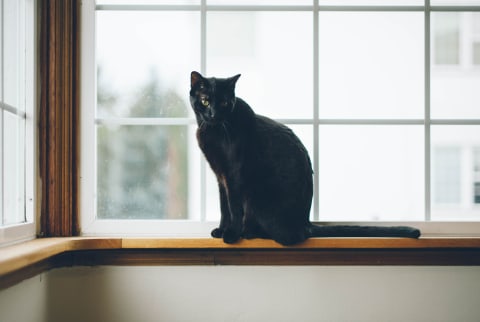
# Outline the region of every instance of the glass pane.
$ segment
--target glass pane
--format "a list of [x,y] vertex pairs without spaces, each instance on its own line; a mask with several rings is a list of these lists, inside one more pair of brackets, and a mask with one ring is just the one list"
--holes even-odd
[[[191,178],[189,159],[193,160],[199,155],[194,152],[192,139],[194,135],[188,126],[98,126],[97,134],[97,218],[105,219],[187,219],[189,212],[189,182]],[[198,208],[193,210],[198,212]]]
[[480,42],[475,42],[472,47],[473,53],[473,64],[476,65],[480,65]]
[[393,5],[399,6],[414,5],[423,5],[425,0],[319,0],[319,5],[353,5],[357,6],[370,5],[386,6]]
[[432,220],[480,220],[480,207],[478,203],[480,176],[480,126],[467,125],[465,126],[447,125],[445,126],[432,126],[431,134],[432,148],[432,176],[431,180],[432,184]]
[[437,13],[432,16],[433,43],[434,41],[433,51],[434,55],[433,57],[435,65],[452,65],[459,64],[460,42],[460,15],[457,13]]
[[207,5],[292,5],[296,6],[301,5],[313,5],[313,0],[207,0]]
[[438,118],[457,119],[480,118],[480,75],[475,64],[475,54],[471,34],[473,27],[472,22],[480,19],[480,14],[476,13],[455,12],[441,13],[432,13],[432,51],[431,74],[431,118]]
[[[4,223],[4,208],[3,197],[4,189],[3,185],[4,179],[4,164],[3,157],[1,157],[0,160],[0,213],[0,228]],[[5,112],[0,107],[0,142],[3,142],[4,138],[4,130],[3,121]],[[0,152],[3,156],[3,151],[0,151]]]
[[432,176],[433,180],[432,184],[433,202],[435,204],[460,204],[461,180],[461,152],[459,146],[437,146],[432,149],[433,151],[432,158],[433,162],[432,169]]
[[200,4],[200,0],[96,0],[97,5],[181,5],[196,4]]
[[313,73],[312,14],[308,12],[212,12],[207,14],[207,66],[208,76],[224,77],[242,73],[242,77],[238,81],[236,91],[237,95],[242,98],[252,107],[255,112],[274,118],[311,118],[313,114]]
[[24,16],[21,11],[22,5],[22,1],[12,0],[6,0],[3,4],[4,15],[3,17],[4,21],[3,42],[4,51],[3,52],[3,64],[4,72],[3,79],[7,81],[3,84],[4,88],[4,102],[13,107],[23,109],[23,106],[19,106],[21,102],[20,97],[23,85],[21,75],[23,75],[24,64],[22,59],[24,51],[24,26]]
[[[206,197],[207,195],[206,204],[206,217],[208,221],[216,221],[220,220],[220,203],[219,198],[218,185],[215,176],[207,164],[207,184]],[[312,126],[306,125],[288,125],[300,139],[303,143],[307,149],[313,162],[313,130]]]
[[480,145],[476,148],[474,148],[473,161],[474,167],[473,165],[474,171],[474,197],[473,195],[474,204],[479,205],[480,205]]
[[424,220],[424,159],[423,126],[338,126],[328,125],[319,127],[319,206],[320,210],[319,219],[323,221],[395,221]]
[[424,88],[424,31],[423,13],[411,12],[319,12],[319,113],[322,118],[423,118]]
[[480,5],[480,0],[430,0],[430,4],[433,5],[444,5],[453,6],[472,5]]
[[189,93],[189,76],[191,71],[200,67],[200,14],[189,12],[152,12],[142,11],[122,12],[98,11],[97,16],[97,75],[98,79],[97,96],[98,103],[97,110],[97,117],[185,117],[190,114]]
[[5,112],[4,117],[3,151],[4,181],[4,225],[13,224],[25,221],[25,171],[25,158],[24,154],[25,148],[24,144],[25,136],[24,120],[13,114]]

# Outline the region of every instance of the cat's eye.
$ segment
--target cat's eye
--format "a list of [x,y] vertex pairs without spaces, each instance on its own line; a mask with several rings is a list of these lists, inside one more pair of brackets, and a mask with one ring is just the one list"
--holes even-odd
[[202,105],[206,107],[209,107],[210,104],[208,100],[204,98],[202,98],[201,101]]
[[227,107],[228,105],[228,101],[222,101],[220,105],[223,107]]

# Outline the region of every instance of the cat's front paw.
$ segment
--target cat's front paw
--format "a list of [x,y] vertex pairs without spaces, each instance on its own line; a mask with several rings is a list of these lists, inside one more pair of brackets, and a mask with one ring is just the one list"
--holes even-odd
[[231,229],[226,229],[223,234],[223,239],[225,243],[230,244],[236,243],[241,237],[241,233]]
[[211,235],[214,238],[222,238],[224,234],[224,233],[223,229],[219,228],[216,228],[212,230]]

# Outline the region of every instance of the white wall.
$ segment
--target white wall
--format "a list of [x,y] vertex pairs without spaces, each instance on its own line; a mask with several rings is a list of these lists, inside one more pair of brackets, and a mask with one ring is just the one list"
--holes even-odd
[[50,273],[43,273],[6,289],[0,289],[0,322],[46,322],[47,313],[47,285],[45,277]]
[[52,322],[100,321],[104,322],[179,321],[296,321],[300,322],[319,321],[480,321],[480,267],[265,267],[225,266],[171,267],[81,267],[57,269],[21,283],[9,289],[0,291],[0,321],[5,322],[47,321]]

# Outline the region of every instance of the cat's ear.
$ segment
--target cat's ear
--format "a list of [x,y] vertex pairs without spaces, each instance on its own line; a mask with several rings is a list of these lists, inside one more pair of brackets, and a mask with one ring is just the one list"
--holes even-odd
[[191,74],[191,87],[193,88],[199,81],[203,80],[203,76],[199,73],[195,71],[192,71]]
[[232,77],[228,78],[229,83],[232,88],[235,88],[236,83],[239,78],[240,78],[241,74],[237,74],[239,75],[236,75]]

